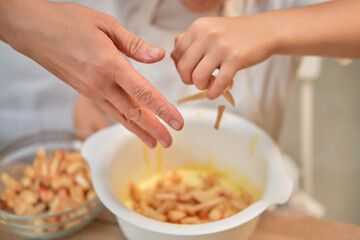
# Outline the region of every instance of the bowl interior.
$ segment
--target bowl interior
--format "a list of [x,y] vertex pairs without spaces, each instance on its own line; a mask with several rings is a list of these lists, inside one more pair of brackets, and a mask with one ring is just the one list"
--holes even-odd
[[[172,169],[183,165],[210,166],[218,171],[226,173],[230,178],[251,193],[258,201],[243,211],[229,218],[213,223],[202,224],[197,226],[185,226],[178,230],[174,224],[161,223],[141,216],[126,208],[118,199],[123,193],[129,181],[135,181],[144,177],[149,173],[149,168],[144,160],[143,145],[138,139],[119,125],[108,128],[96,134],[86,141],[83,147],[82,152],[85,158],[90,164],[93,174],[93,183],[99,197],[108,208],[119,217],[130,222],[155,231],[185,234],[195,233],[199,234],[214,231],[222,231],[249,221],[265,210],[268,205],[275,203],[281,203],[287,200],[291,191],[291,182],[282,170],[281,163],[281,154],[272,140],[259,128],[253,124],[237,116],[225,113],[218,131],[213,128],[213,124],[216,118],[216,111],[207,109],[182,109],[181,112],[185,120],[185,128],[179,132],[171,131],[173,138],[173,144],[171,148],[163,150],[163,167]],[[154,172],[157,167],[157,150],[151,150],[149,154],[150,169]]]
[[[172,169],[185,166],[208,167],[217,171],[224,173],[234,182],[252,195],[258,200],[262,196],[266,178],[268,165],[264,156],[265,152],[258,151],[257,146],[257,142],[260,132],[240,131],[237,133],[230,127],[224,126],[220,130],[216,130],[208,124],[205,118],[200,117],[186,121],[186,127],[180,132],[171,132],[174,139],[173,145],[171,148],[159,150],[160,149],[144,150],[142,142],[132,135],[127,136],[125,141],[121,144],[110,162],[109,171],[109,182],[114,193],[119,197],[124,194],[126,187],[130,181],[138,181],[155,173],[162,169]],[[150,155],[146,161],[146,151]]]

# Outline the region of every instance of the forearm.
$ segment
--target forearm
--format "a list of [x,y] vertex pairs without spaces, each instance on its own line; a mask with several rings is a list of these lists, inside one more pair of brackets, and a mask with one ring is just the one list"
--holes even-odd
[[282,10],[269,13],[269,17],[273,18],[271,22],[277,34],[277,39],[273,54],[298,55],[314,55],[332,57],[360,58],[360,1],[356,0],[344,0],[342,1],[335,1],[306,7]]
[[48,17],[47,5],[52,3],[46,0],[0,0],[0,39],[15,48],[19,48],[18,43],[25,41],[27,35],[33,32],[39,33],[38,27],[41,23],[45,22]]

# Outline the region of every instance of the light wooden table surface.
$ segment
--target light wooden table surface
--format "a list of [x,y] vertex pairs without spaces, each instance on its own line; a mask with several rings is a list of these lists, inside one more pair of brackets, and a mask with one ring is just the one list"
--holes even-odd
[[[360,240],[360,225],[356,225],[312,218],[308,217],[291,215],[286,215],[283,213],[270,212],[268,211],[263,214],[255,231],[250,240],[333,240]],[[98,217],[94,221],[81,231],[71,236],[63,239],[66,240],[125,240],[125,238],[117,224],[114,216],[109,211],[104,208]],[[3,226],[1,224],[0,231],[0,239],[9,240],[24,240],[25,238],[17,236],[10,232]]]

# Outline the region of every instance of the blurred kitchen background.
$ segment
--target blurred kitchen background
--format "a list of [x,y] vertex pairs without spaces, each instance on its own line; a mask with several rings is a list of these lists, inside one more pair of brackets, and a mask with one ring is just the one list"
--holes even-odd
[[[340,65],[337,60],[324,58],[322,62],[321,73],[319,77],[314,82],[314,160],[313,159],[314,192],[313,197],[324,206],[326,211],[325,218],[338,221],[343,221],[355,224],[360,224],[360,60],[355,61],[345,66]],[[288,104],[286,122],[281,143],[283,150],[300,164],[300,93],[301,81],[296,81]]]

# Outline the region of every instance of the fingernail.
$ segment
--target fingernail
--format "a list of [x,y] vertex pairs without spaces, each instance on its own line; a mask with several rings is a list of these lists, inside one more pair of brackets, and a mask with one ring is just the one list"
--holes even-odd
[[149,148],[153,149],[156,145],[157,144],[151,141],[145,141],[145,143]]
[[160,48],[154,47],[150,47],[147,51],[147,53],[150,57],[155,58],[159,57],[162,51],[162,49]]
[[179,122],[175,120],[170,120],[169,123],[172,128],[176,130],[180,130],[181,128],[181,126]]
[[159,141],[161,145],[165,148],[166,148],[170,145],[167,143],[168,142],[163,139],[159,139],[158,141]]

